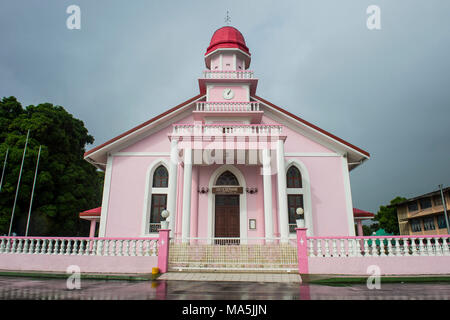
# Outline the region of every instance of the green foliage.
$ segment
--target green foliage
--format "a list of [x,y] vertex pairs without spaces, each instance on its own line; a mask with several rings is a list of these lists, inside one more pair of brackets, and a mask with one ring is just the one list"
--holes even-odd
[[[397,215],[397,211],[395,206],[391,207],[387,206],[380,206],[380,208],[374,219],[379,222],[379,227],[383,229],[388,233],[391,233],[395,235],[399,235],[399,227]],[[406,198],[401,197],[397,197],[390,201],[390,206],[407,200]]]
[[0,159],[2,166],[6,151],[9,147],[9,152],[3,185],[0,194],[0,234],[7,234],[12,210],[27,132],[30,128],[30,134],[15,213],[12,231],[22,236],[25,230],[35,169],[39,146],[42,145],[38,174],[35,191],[29,231],[29,235],[66,236],[87,235],[89,228],[89,222],[81,221],[78,216],[79,212],[99,206],[101,201],[103,173],[98,171],[83,159],[86,144],[92,144],[94,139],[88,132],[82,121],[76,119],[62,107],[46,103],[35,106],[31,105],[24,109],[14,96],[0,100]]

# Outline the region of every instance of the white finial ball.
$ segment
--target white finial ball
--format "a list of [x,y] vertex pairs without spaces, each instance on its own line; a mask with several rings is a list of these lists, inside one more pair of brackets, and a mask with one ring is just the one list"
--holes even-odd
[[169,215],[169,211],[168,210],[164,210],[161,212],[161,216],[164,218],[167,218]]
[[300,207],[296,209],[297,216],[298,215],[302,215],[304,212],[303,208]]

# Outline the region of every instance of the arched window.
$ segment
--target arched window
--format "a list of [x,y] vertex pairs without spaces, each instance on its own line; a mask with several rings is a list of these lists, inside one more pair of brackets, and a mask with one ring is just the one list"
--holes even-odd
[[288,202],[289,224],[289,230],[291,233],[295,233],[296,223],[296,209],[301,208],[305,209],[304,204],[302,182],[302,177],[300,171],[296,166],[292,165],[288,169],[286,176],[287,184]]
[[234,174],[229,171],[226,171],[220,175],[216,182],[216,185],[231,186],[237,186],[240,184]]
[[168,172],[166,168],[162,165],[160,165],[155,171],[153,177],[153,182],[152,187],[163,188],[167,188],[168,186]]
[[168,182],[168,172],[165,166],[159,165],[154,171],[151,179],[152,183],[151,194],[150,217],[149,222],[149,233],[156,233],[160,229],[162,217],[161,216],[161,212],[166,208],[167,204]]
[[302,179],[301,174],[298,168],[294,166],[292,166],[288,169],[287,174],[287,188],[302,188]]

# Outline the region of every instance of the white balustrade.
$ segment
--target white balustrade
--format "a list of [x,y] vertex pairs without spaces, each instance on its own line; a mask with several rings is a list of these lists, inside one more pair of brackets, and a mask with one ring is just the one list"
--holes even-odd
[[282,133],[282,125],[251,124],[235,124],[231,125],[219,124],[207,124],[203,125],[183,124],[174,124],[173,127],[173,135],[206,135],[211,136],[234,135],[252,136],[263,135],[278,135]]
[[157,256],[157,246],[158,238],[88,238],[48,238],[26,237],[0,237],[0,254],[24,254],[47,255],[86,255],[109,256]]
[[259,102],[249,101],[251,102],[226,102],[202,101],[196,103],[196,111],[203,112],[255,112],[260,111]]
[[247,70],[241,71],[216,71],[207,70],[203,71],[203,78],[206,79],[254,79],[254,72],[252,71]]
[[433,236],[403,236],[381,237],[338,237],[334,238],[328,237],[308,237],[309,253],[309,258],[320,257],[374,257],[429,256],[450,256],[450,236],[446,235],[435,235]]

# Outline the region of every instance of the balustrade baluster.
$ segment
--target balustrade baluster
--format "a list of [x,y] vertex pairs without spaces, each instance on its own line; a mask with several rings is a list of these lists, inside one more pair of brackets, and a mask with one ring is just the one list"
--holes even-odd
[[69,239],[67,241],[66,251],[64,255],[69,255],[71,252],[71,241],[73,240]]
[[332,256],[334,257],[338,256],[337,246],[336,239],[332,239]]
[[424,256],[425,254],[424,239],[425,238],[419,238],[419,254],[420,256]]
[[157,242],[158,241],[153,240],[151,241],[152,245],[152,256],[156,256],[158,255]]
[[150,254],[150,245],[149,240],[145,240],[144,243],[144,256],[149,256]]
[[330,257],[329,243],[329,239],[324,239],[325,245],[325,257]]
[[40,239],[36,239],[36,244],[34,254],[38,254],[40,250],[40,241],[41,241]]
[[448,237],[444,237],[442,238],[443,244],[442,242],[443,250],[443,255],[445,256],[449,256],[450,254],[450,247],[449,249],[450,242],[450,238]]
[[[370,256],[368,241],[368,239],[363,239],[364,243],[364,256]],[[372,245],[373,247],[373,242]],[[373,252],[372,253],[373,255]]]
[[307,242],[308,240],[309,248],[309,257],[315,257],[314,250],[314,239],[308,239]]
[[346,252],[344,239],[340,239],[340,256],[343,257],[347,256]]
[[324,256],[322,252],[322,241],[321,239],[317,239],[317,256],[322,257]]
[[29,249],[28,246],[28,241],[29,243],[28,239],[24,239],[24,245],[23,252],[24,254],[28,254],[29,253],[28,250]]
[[123,240],[118,240],[118,243],[119,247],[118,245],[119,249],[118,252],[118,256],[123,256]]
[[18,244],[16,244],[16,240],[14,237],[12,240],[11,253],[15,253],[16,249],[16,245]]
[[443,252],[442,251],[443,247],[440,243],[441,238],[440,237],[436,237],[434,238],[435,246],[435,255],[439,256],[443,256]]
[[46,251],[45,254],[52,254],[53,248],[53,243],[54,239],[49,239],[48,242],[48,246]]

